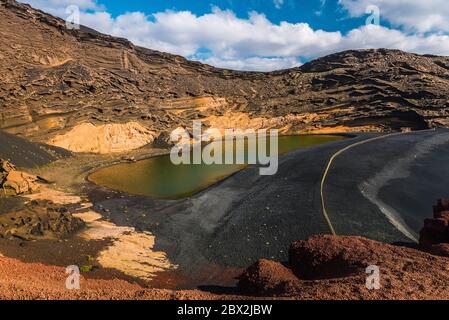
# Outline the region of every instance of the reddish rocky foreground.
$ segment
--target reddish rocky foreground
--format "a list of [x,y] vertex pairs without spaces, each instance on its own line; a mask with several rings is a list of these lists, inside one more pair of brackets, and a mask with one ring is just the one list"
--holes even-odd
[[[257,297],[269,297],[303,299],[449,299],[449,258],[437,256],[414,249],[390,245],[358,237],[337,237],[324,235],[313,237],[306,241],[295,242],[290,249],[290,260],[287,267],[276,261],[260,260],[249,268],[241,277],[239,282],[240,296],[215,295],[198,290],[184,291],[163,290],[143,288],[137,284],[117,279],[111,280],[81,278],[81,290],[69,290],[65,288],[65,268],[34,263],[24,263],[15,259],[0,257],[0,299],[245,299]],[[366,266],[375,264],[380,267],[380,290],[368,290],[365,285],[367,275],[365,271]]]
[[[261,259],[246,270],[239,279],[238,285],[242,293],[260,296],[274,296],[293,297],[303,299],[449,299],[449,199],[440,199],[434,209],[434,217],[426,220],[420,234],[420,245],[416,249],[382,243],[360,237],[343,236],[339,237],[323,235],[312,237],[305,241],[297,241],[292,244],[289,251],[289,261],[285,264],[275,261]],[[366,286],[369,266],[377,266],[380,273],[380,288],[368,290]]]
[[[289,261],[284,264],[279,262],[261,259],[251,266],[240,276],[238,285],[239,295],[216,295],[198,290],[182,291],[164,290],[143,288],[138,284],[119,279],[109,280],[81,278],[81,290],[68,290],[65,286],[67,275],[63,267],[51,266],[35,263],[25,263],[12,258],[0,257],[0,299],[250,299],[256,297],[265,297],[306,299],[449,299],[449,258],[447,249],[449,242],[449,200],[441,199],[434,208],[434,218],[426,220],[421,233],[420,245],[417,249],[387,244],[360,237],[320,235],[314,236],[307,240],[294,242],[289,249]],[[379,267],[380,289],[367,289],[366,283],[371,274],[367,273],[367,267],[372,265]]]
[[[321,235],[312,237],[306,241],[298,241],[292,244],[289,253],[289,262],[285,265],[275,261],[260,260],[246,270],[239,280],[239,287],[242,292],[260,296],[287,296],[302,299],[449,299],[449,258],[436,256],[414,249],[386,244],[359,237]],[[366,273],[366,268],[371,265],[379,266],[380,276],[380,290],[367,290],[366,285],[366,278],[371,275]]]
[[18,260],[4,257],[0,257],[0,300],[11,299],[111,299],[129,299],[134,300],[149,299],[154,300],[177,299],[220,299],[220,297],[208,293],[195,290],[187,291],[179,291],[152,289],[147,289],[142,287],[137,284],[117,279],[112,280],[90,279],[81,276],[80,286],[80,290],[67,290],[65,284],[68,274],[65,273],[65,268],[57,266],[50,266],[37,263],[24,263]]

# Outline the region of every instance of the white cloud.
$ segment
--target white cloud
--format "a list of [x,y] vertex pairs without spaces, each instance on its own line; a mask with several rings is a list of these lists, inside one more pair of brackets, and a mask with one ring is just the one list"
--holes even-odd
[[[126,13],[114,18],[108,12],[98,9],[94,0],[78,0],[83,6],[84,10],[81,15],[81,23],[104,33],[126,38],[138,45],[161,51],[178,54],[216,66],[242,70],[254,70],[267,71],[297,66],[300,60],[314,58],[338,51],[349,49],[374,48],[394,48],[417,53],[428,53],[440,55],[449,55],[449,36],[442,34],[408,34],[398,30],[377,26],[363,26],[352,30],[345,34],[312,29],[307,23],[293,23],[283,22],[275,25],[262,14],[251,12],[246,19],[237,17],[232,11],[213,8],[211,13],[198,16],[188,11],[167,11],[148,16],[140,12]],[[59,1],[44,1],[34,0],[33,2],[53,3],[53,6],[47,6],[48,10],[62,11],[56,5],[75,0]],[[354,6],[356,1],[340,0],[340,2],[351,2]],[[200,53],[204,51],[208,52],[205,56]],[[354,15],[358,12],[354,7]],[[359,12],[364,13],[366,8]]]
[[216,57],[212,57],[205,59],[197,59],[201,62],[218,67],[222,68],[238,70],[249,70],[266,71],[279,70],[291,68],[300,66],[302,64],[295,58],[266,58],[256,57],[240,59],[223,59]]
[[21,2],[29,4],[33,7],[44,11],[56,16],[63,17],[65,14],[66,8],[72,5],[76,5],[82,10],[86,11],[87,10],[93,10],[95,11],[104,9],[102,6],[97,4],[95,0],[24,0],[19,2]]
[[273,0],[274,4],[277,9],[280,9],[284,3],[284,0]]
[[409,52],[424,54],[449,55],[449,35],[421,35],[417,34],[411,35],[407,35],[398,30],[390,29],[381,26],[367,25],[350,31],[344,38],[341,44],[341,49],[381,48],[398,49]]
[[207,48],[217,57],[227,60],[240,58],[261,57],[273,57],[292,58],[301,56],[306,57],[312,57],[330,51],[341,42],[342,36],[340,32],[327,32],[320,30],[314,30],[306,23],[300,23],[294,24],[283,22],[278,25],[271,23],[264,15],[254,12],[250,13],[248,19],[237,18],[232,11],[223,11],[215,7],[212,13],[198,16],[186,11],[180,12],[169,11],[158,13],[150,18],[141,13],[128,13],[115,18],[105,13],[83,14],[80,22],[100,31],[122,37],[126,37],[137,44],[155,49],[179,54],[187,56],[193,55],[201,48]]
[[407,31],[426,32],[434,32],[436,31],[449,32],[449,5],[448,0],[361,0],[339,0],[339,4],[343,6],[349,13],[353,17],[359,17],[365,15],[366,7],[371,5],[379,6],[381,18],[389,22],[394,26],[403,28]]

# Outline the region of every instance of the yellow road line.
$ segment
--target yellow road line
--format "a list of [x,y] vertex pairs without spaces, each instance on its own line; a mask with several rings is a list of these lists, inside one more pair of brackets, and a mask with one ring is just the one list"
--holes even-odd
[[404,132],[399,132],[397,133],[387,134],[364,140],[355,143],[345,147],[333,154],[328,163],[322,178],[320,187],[321,205],[322,213],[332,235],[337,235],[334,228],[328,215],[325,204],[324,195],[324,186],[328,173],[333,162],[337,157],[346,151],[354,147],[370,142],[374,141],[397,135],[404,134]]

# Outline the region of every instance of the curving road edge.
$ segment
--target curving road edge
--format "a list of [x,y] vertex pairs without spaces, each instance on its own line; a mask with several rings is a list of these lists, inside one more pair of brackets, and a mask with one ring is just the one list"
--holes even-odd
[[347,146],[341,149],[332,155],[327,165],[321,180],[320,186],[320,190],[321,206],[323,216],[330,231],[332,235],[337,235],[327,212],[325,204],[324,191],[324,187],[328,174],[333,162],[338,156],[352,148],[356,147],[360,145],[394,136],[403,134],[407,134],[409,132],[399,132],[395,133],[387,134],[372,138],[366,139]]

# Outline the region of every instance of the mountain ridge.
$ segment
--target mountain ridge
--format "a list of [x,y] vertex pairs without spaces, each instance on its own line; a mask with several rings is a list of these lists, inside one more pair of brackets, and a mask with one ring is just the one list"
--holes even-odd
[[269,72],[237,71],[217,68],[174,55],[136,46],[126,39],[109,36],[86,27],[75,30],[67,30],[63,20],[12,0],[0,0],[0,72],[5,75],[0,81],[0,129],[40,142],[50,143],[55,140],[71,139],[67,135],[81,123],[87,122],[97,126],[114,123],[124,124],[136,122],[162,137],[178,126],[189,127],[193,120],[202,120],[206,125],[224,129],[229,127],[246,128],[276,128],[285,133],[416,130],[449,125],[447,118],[449,108],[449,57],[411,54],[396,50],[380,49],[348,50],[316,59],[296,68]]

